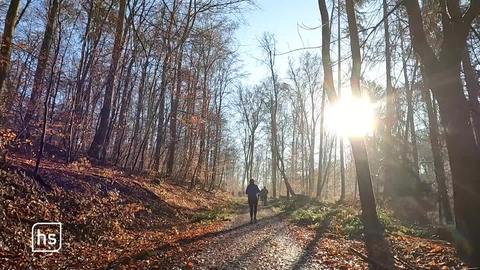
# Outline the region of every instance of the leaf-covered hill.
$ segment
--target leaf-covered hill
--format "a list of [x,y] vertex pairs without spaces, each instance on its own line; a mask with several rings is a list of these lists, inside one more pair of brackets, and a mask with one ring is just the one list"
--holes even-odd
[[[51,189],[39,184],[38,180],[29,176],[32,169],[33,161],[16,156],[14,162],[0,170],[0,265],[23,268],[32,267],[37,269],[67,267],[77,269],[105,268],[113,261],[136,251],[172,242],[177,238],[190,234],[200,233],[215,227],[215,221],[207,227],[199,223],[198,213],[226,206],[228,202],[225,194],[219,193],[212,194],[201,190],[189,190],[185,187],[171,182],[161,182],[152,178],[141,176],[131,176],[111,168],[94,166],[85,158],[67,165],[50,160],[43,163],[41,178]],[[60,253],[48,256],[44,254],[35,254],[31,252],[31,226],[40,221],[63,222],[63,245]]]

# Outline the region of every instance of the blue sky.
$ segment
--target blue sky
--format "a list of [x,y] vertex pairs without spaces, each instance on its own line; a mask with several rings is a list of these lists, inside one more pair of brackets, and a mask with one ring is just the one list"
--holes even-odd
[[[321,20],[316,0],[257,0],[255,6],[244,12],[243,20],[235,34],[239,44],[238,52],[243,64],[243,71],[250,74],[243,80],[247,85],[257,84],[268,75],[268,69],[258,59],[262,59],[262,52],[259,46],[259,38],[266,32],[273,33],[277,40],[277,51],[281,53],[300,48],[321,45]],[[374,80],[383,85],[385,73],[382,63],[364,63],[362,65],[364,79]],[[349,39],[342,33],[342,88],[348,87],[350,65],[350,61],[345,61],[349,53]],[[295,60],[299,54],[306,50],[277,56],[276,61],[277,65],[276,70],[282,81],[288,80],[288,61],[289,57]],[[381,19],[377,3],[372,6],[366,5],[362,11],[370,11],[365,13],[363,23],[365,27],[373,26]],[[331,46],[331,54],[334,64],[333,68],[335,80],[336,78],[337,45],[335,41]],[[332,41],[337,40],[336,20],[332,26]],[[374,39],[376,35],[383,33],[383,28],[379,27],[376,34],[370,36],[370,41]],[[342,17],[342,32],[345,31],[346,23]],[[321,54],[320,48],[310,50],[311,52]],[[317,28],[313,30],[303,29],[301,26]],[[327,1],[329,11],[331,11],[331,1]]]
[[[321,44],[321,30],[304,30],[300,26],[316,27],[320,25],[320,18],[317,3],[316,1],[268,0],[258,0],[255,7],[250,8],[244,15],[244,21],[240,26],[236,34],[238,40],[240,45],[238,52],[242,60],[244,67],[244,71],[250,73],[246,80],[250,85],[258,82],[267,75],[267,70],[265,66],[257,60],[262,57],[262,52],[259,47],[259,39],[266,31],[274,34],[277,40],[277,50],[279,53],[307,46],[317,46]],[[286,78],[286,73],[288,65],[288,57],[293,57],[298,53],[291,53],[277,57],[277,71],[282,79]],[[316,52],[320,53],[319,48]]]

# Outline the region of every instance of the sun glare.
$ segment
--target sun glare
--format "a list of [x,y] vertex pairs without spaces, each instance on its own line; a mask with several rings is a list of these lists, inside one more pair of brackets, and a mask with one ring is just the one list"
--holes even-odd
[[373,132],[375,125],[375,108],[368,98],[359,98],[350,96],[348,97],[342,97],[342,99],[333,104],[329,105],[326,109],[326,125],[328,130],[335,133],[340,136],[345,137],[358,137],[368,135]]

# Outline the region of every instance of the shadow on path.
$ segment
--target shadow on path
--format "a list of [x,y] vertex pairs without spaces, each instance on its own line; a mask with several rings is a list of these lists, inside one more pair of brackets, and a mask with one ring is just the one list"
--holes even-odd
[[168,251],[174,248],[179,245],[187,245],[195,242],[204,240],[216,237],[228,236],[234,238],[240,235],[248,233],[249,231],[262,229],[268,225],[279,221],[287,216],[287,213],[274,214],[274,215],[259,219],[257,223],[253,224],[246,223],[226,229],[219,231],[206,233],[195,237],[181,239],[173,243],[173,245],[169,243],[167,244],[163,243],[157,247],[152,249],[143,250],[131,256],[127,256],[121,257],[114,261],[109,264],[108,269],[116,269],[120,266],[128,263],[132,260],[139,260],[158,255],[159,253]]
[[[365,246],[367,251],[367,255],[361,254],[356,254],[368,263],[369,269],[373,270],[382,269],[388,270],[389,269],[396,269],[395,266],[390,245],[382,233],[378,232],[369,234],[365,238]],[[321,238],[328,229],[333,218],[339,211],[332,211],[326,215],[316,232],[315,236],[308,244],[303,251],[301,256],[291,269],[303,269],[307,267],[309,262],[315,255],[315,250]]]
[[242,265],[242,262],[255,262],[255,258],[260,252],[263,249],[271,243],[275,235],[271,235],[265,238],[264,238],[259,241],[254,245],[250,247],[243,253],[237,257],[232,261],[227,263],[226,266],[221,268],[222,269],[240,269]]

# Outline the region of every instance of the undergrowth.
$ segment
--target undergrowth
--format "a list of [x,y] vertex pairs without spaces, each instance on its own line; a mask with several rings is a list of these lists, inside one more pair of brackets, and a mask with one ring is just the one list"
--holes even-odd
[[228,221],[232,219],[236,212],[244,207],[244,203],[237,199],[232,199],[228,205],[222,208],[215,209],[198,212],[193,214],[192,219],[193,222],[210,223],[216,221]]
[[[276,202],[276,206],[280,208],[289,215],[290,220],[295,223],[303,225],[312,225],[317,228],[324,224],[323,222],[327,217],[331,219],[327,228],[322,228],[330,232],[351,238],[358,239],[363,237],[363,224],[361,220],[361,214],[359,209],[351,205],[345,205],[329,203],[322,203],[302,197],[294,200]],[[430,229],[403,223],[395,217],[391,211],[384,209],[378,209],[377,213],[380,221],[384,228],[386,233],[391,234],[417,236],[427,238],[434,238],[434,234]]]

